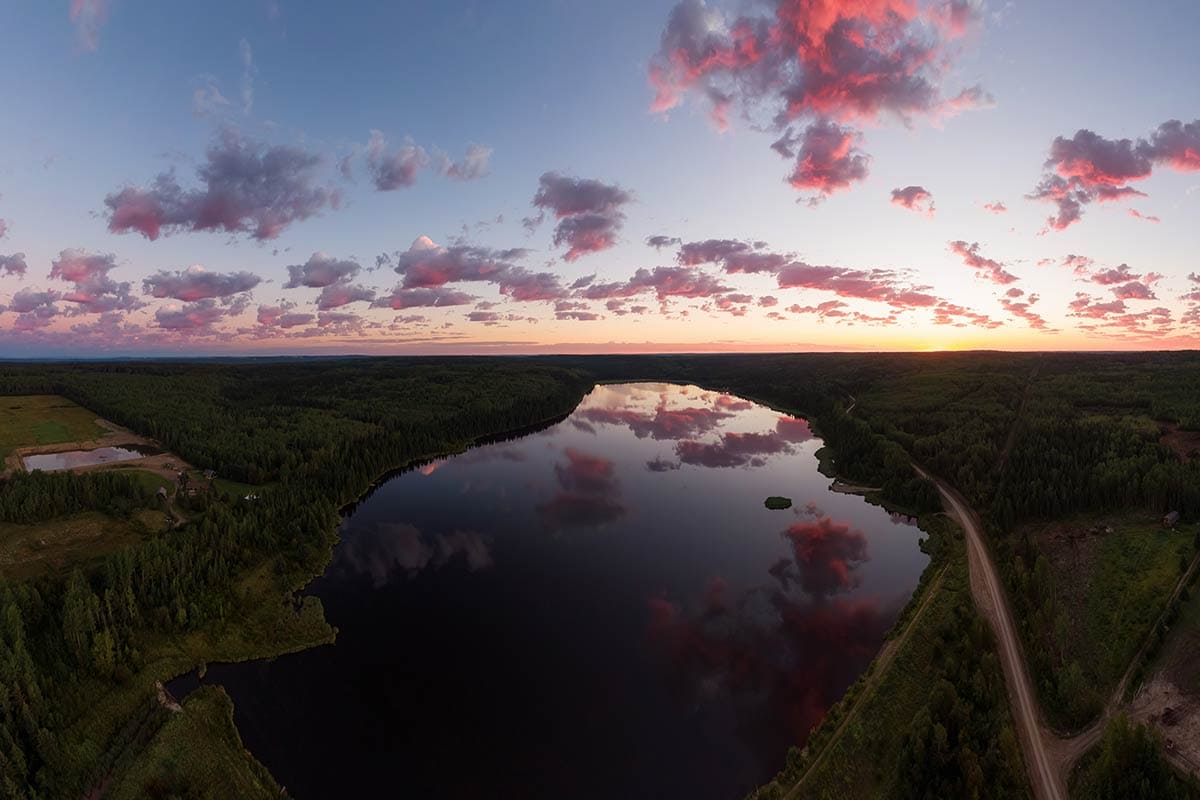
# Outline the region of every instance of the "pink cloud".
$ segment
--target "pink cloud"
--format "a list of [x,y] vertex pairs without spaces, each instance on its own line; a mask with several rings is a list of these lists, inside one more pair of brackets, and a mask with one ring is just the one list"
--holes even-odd
[[[939,88],[957,53],[950,43],[980,19],[977,4],[963,0],[920,6],[912,0],[775,0],[752,7],[764,10],[729,20],[724,13],[697,0],[683,0],[672,9],[648,71],[654,94],[650,110],[663,113],[679,105],[690,91],[707,99],[720,128],[734,106],[755,117],[760,110],[770,110],[778,127],[803,119],[825,125],[853,120],[874,121],[885,115],[908,121],[916,115],[940,117],[992,102],[980,87],[969,87],[948,98]],[[866,157],[849,156],[799,161],[791,182],[803,190],[818,189],[821,197],[866,175]]]
[[962,258],[965,265],[976,270],[976,275],[997,284],[1005,285],[1015,282],[1018,278],[1004,269],[1004,264],[993,259],[987,258],[980,254],[978,243],[968,243],[962,240],[957,240],[949,243],[950,250]]
[[395,310],[422,307],[444,307],[469,304],[476,299],[474,296],[455,290],[444,288],[404,288],[400,285],[390,294],[376,299],[372,304],[372,308],[389,308]]
[[596,180],[567,177],[554,172],[547,172],[540,177],[538,190],[531,202],[544,213],[550,211],[558,221],[554,233],[554,243],[558,246],[566,245],[569,249],[563,256],[566,261],[573,261],[584,255],[603,251],[613,247],[626,216],[621,208],[633,200],[632,194],[616,185],[605,184]]
[[[1200,171],[1200,120],[1185,124],[1175,119],[1161,124],[1148,138],[1109,140],[1087,129],[1080,129],[1072,138],[1058,137],[1052,142],[1049,157],[1045,163],[1047,172],[1028,198],[1056,203],[1059,212],[1047,221],[1048,229],[1063,230],[1081,219],[1084,207],[1095,201],[1113,201],[1145,194],[1129,184],[1149,178],[1157,165],[1183,172]],[[1139,212],[1132,214],[1145,219]]]
[[408,188],[415,184],[418,172],[430,164],[430,158],[423,148],[407,139],[398,149],[390,150],[383,133],[378,130],[372,130],[366,149],[366,165],[376,189],[380,191],[391,191],[402,188]]
[[827,120],[818,120],[807,127],[797,141],[799,145],[796,156],[796,166],[787,181],[796,189],[815,192],[808,202],[813,205],[834,193],[848,188],[852,183],[864,180],[868,175],[870,158],[855,146],[860,136],[856,131]]
[[203,188],[183,189],[172,171],[160,173],[148,187],[129,186],[107,196],[104,201],[109,213],[109,230],[115,233],[137,232],[154,241],[164,233],[212,231],[246,233],[261,241],[275,238],[294,222],[302,221],[340,203],[340,193],[315,184],[315,172],[322,158],[291,146],[267,146],[246,139],[232,129],[223,129],[196,172]]
[[131,285],[127,282],[119,283],[109,278],[108,273],[116,267],[115,256],[111,254],[93,254],[79,249],[65,249],[53,260],[49,278],[74,283],[73,289],[62,296],[62,300],[75,304],[75,313],[101,313],[118,310],[132,310],[144,305],[130,294]]
[[352,259],[339,260],[318,250],[312,254],[304,264],[292,265],[287,266],[289,279],[282,288],[288,289],[300,287],[321,288],[352,279],[361,271],[361,266]]
[[517,301],[543,301],[559,299],[567,295],[557,275],[547,272],[532,272],[512,262],[525,256],[527,251],[519,248],[499,250],[462,244],[442,246],[423,236],[414,241],[408,250],[384,257],[384,263],[394,264],[394,270],[403,277],[402,287],[408,289],[441,287],[449,283],[466,282],[489,282],[497,285],[501,293]]
[[319,295],[317,302],[317,309],[324,311],[342,307],[355,302],[369,302],[374,300],[375,292],[368,288],[345,283],[335,283],[324,288]]
[[1007,212],[1008,210],[1007,206],[1002,202],[990,202],[983,205],[984,209],[994,214],[1002,214]]
[[933,217],[935,213],[935,207],[932,194],[922,186],[911,185],[906,187],[893,189],[891,193],[891,202],[895,205]]
[[249,272],[223,273],[209,272],[197,264],[185,270],[172,273],[161,271],[143,280],[143,289],[145,293],[157,298],[171,298],[189,302],[210,298],[222,298],[251,290],[261,282],[261,278]]

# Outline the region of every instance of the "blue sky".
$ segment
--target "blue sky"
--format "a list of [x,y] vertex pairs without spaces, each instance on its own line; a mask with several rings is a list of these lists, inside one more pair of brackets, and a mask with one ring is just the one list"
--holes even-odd
[[[1159,163],[1134,185],[1149,196],[1087,205],[1079,222],[1045,232],[1052,205],[1026,199],[1040,178],[1053,140],[1086,128],[1109,140],[1148,138],[1164,121],[1200,118],[1200,60],[1194,40],[1200,9],[1194,2],[973,3],[970,29],[940,43],[937,83],[947,96],[976,83],[995,101],[952,115],[928,107],[905,122],[886,112],[833,120],[857,132],[870,172],[811,207],[785,179],[794,166],[768,147],[779,135],[772,96],[744,92],[724,133],[711,122],[702,78],[665,114],[649,111],[654,95],[648,77],[675,2],[319,3],[294,0],[167,4],[138,0],[74,0],[101,18],[91,47],[67,3],[7,3],[0,26],[14,32],[0,56],[0,217],[6,224],[0,255],[25,254],[26,273],[0,276],[0,355],[45,352],[405,352],[742,347],[748,349],[942,347],[1090,348],[1194,346],[1198,333],[1188,274],[1198,271],[1200,172]],[[260,242],[241,231],[179,230],[155,238],[112,230],[105,197],[171,169],[184,189],[197,185],[196,168],[223,129],[263,147],[290,146],[323,159],[313,180],[341,192],[342,200]],[[406,250],[421,235],[445,246],[530,249],[517,266],[561,276],[564,295],[519,303],[488,282],[460,284],[486,306],[374,308],[363,302],[337,309],[354,317],[317,329],[314,289],[282,289],[288,270],[318,252],[361,264],[355,283],[385,297],[405,274],[371,269],[380,253]],[[735,274],[713,261],[692,267],[721,280],[724,292],[624,298],[647,311],[620,314],[565,289],[583,275],[617,284],[643,268],[681,268],[674,246],[656,250],[643,243],[651,236],[757,241],[799,263],[859,270],[904,270],[903,284],[989,319],[992,325],[932,321],[933,305],[901,307],[822,288],[784,288],[775,273]],[[569,262],[552,242],[554,218],[530,234],[521,223],[547,171],[626,190],[614,243]],[[72,332],[101,316],[62,298],[39,321],[18,323],[17,292],[67,288],[47,274],[67,248],[115,256],[109,278],[130,284],[138,306],[109,319],[106,334]],[[144,295],[140,281],[160,270],[183,271],[194,264],[217,274],[247,271],[262,279],[250,294],[200,299],[221,307],[197,326],[164,328],[157,311],[186,309],[197,300]],[[1068,306],[1081,291],[1101,304],[1111,289],[1058,263],[1070,253],[1088,256],[1092,273],[1125,263],[1155,294],[1118,312],[1080,316]],[[365,148],[374,129],[395,149],[409,137],[431,161],[410,187],[379,192],[367,171]],[[459,181],[436,173],[437,149],[458,161],[472,143],[491,149],[485,176]],[[962,239],[1021,279],[1011,286],[981,279],[947,244]],[[714,3],[704,7],[730,31],[739,15],[768,19],[787,1]],[[314,324],[269,332],[256,321],[255,309],[282,301]],[[931,192],[937,209],[932,219],[889,202],[890,190],[914,184]],[[1044,322],[1035,329],[998,302],[1017,286]],[[228,102],[215,113],[198,113],[194,93],[216,89]],[[831,317],[805,310],[833,300],[845,305]],[[564,301],[595,319],[557,318]],[[354,158],[351,183],[335,167],[347,154]],[[981,206],[998,200],[1009,212],[989,215]],[[1153,325],[1130,316],[1162,308]]]

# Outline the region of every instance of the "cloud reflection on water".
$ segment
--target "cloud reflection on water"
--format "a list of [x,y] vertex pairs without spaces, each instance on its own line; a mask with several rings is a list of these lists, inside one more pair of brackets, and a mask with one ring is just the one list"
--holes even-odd
[[465,531],[436,535],[426,535],[414,526],[406,523],[386,523],[375,526],[369,535],[359,535],[343,541],[335,551],[335,567],[367,576],[376,587],[381,587],[397,576],[412,578],[427,568],[440,568],[461,557],[461,561],[473,572],[493,566],[489,539],[477,533]]

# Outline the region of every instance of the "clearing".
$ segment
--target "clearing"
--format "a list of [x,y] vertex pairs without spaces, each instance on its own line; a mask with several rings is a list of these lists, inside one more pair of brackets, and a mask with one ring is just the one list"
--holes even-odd
[[1194,593],[1182,604],[1179,616],[1172,625],[1158,656],[1147,669],[1148,680],[1137,692],[1130,705],[1130,714],[1137,721],[1145,721],[1157,728],[1167,746],[1167,755],[1178,766],[1186,765],[1193,773],[1200,772],[1200,593]]
[[166,517],[162,512],[147,509],[136,513],[131,520],[117,519],[100,512],[93,511],[68,516],[37,524],[22,524],[0,523],[0,576],[7,578],[23,578],[62,570],[67,567],[96,560],[103,556],[132,544],[147,534],[159,532],[166,527]]
[[99,423],[93,413],[66,398],[50,395],[0,397],[0,458],[7,462],[12,451],[22,447],[55,445],[101,439],[111,431]]
[[1163,528],[1158,515],[1147,512],[1122,512],[1109,514],[1078,516],[1056,521],[1031,524],[1018,533],[1032,537],[1048,568],[1040,571],[1036,565],[1024,565],[1025,594],[1039,605],[1027,619],[1026,646],[1051,724],[1074,730],[1092,720],[1100,711],[1163,610],[1193,552],[1192,534]]

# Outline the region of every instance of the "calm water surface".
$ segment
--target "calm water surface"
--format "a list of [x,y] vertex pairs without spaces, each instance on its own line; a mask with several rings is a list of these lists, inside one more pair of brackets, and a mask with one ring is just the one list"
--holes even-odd
[[92,465],[143,458],[154,453],[130,447],[102,447],[91,450],[82,450],[30,455],[23,458],[24,467],[28,470],[57,471]]
[[[798,743],[871,660],[926,564],[917,529],[858,498],[830,492],[813,454],[820,445],[803,422],[729,395],[670,384],[598,386],[564,422],[517,440],[485,446],[388,480],[345,519],[332,564],[306,591],[322,598],[329,621],[339,629],[337,644],[269,661],[210,667],[205,680],[227,687],[245,744],[295,797],[530,798],[735,798],[775,774],[790,744]],[[768,495],[788,495],[796,504],[788,511],[768,511],[762,503]],[[180,694],[197,685],[190,675],[171,685]]]

